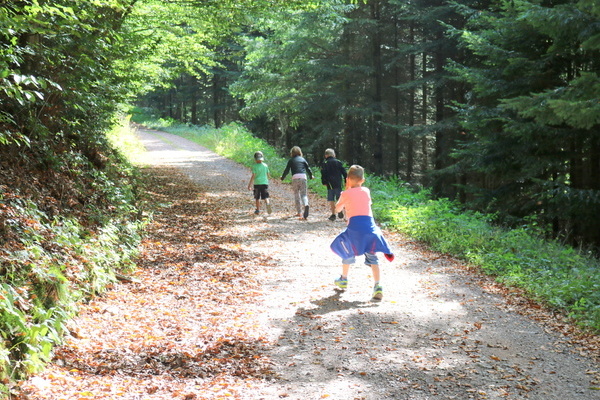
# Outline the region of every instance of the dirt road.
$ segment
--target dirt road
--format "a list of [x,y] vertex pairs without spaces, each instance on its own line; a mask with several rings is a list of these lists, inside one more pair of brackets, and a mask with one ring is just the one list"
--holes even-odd
[[[168,383],[149,385],[137,376],[138,391],[124,389],[103,397],[141,399],[170,398],[205,399],[228,398],[253,399],[412,399],[504,399],[585,400],[600,399],[599,364],[566,336],[517,312],[514,299],[503,296],[491,282],[467,271],[459,262],[427,250],[422,246],[396,234],[386,234],[397,258],[392,263],[382,260],[382,283],[385,298],[380,302],[370,302],[372,282],[369,268],[360,262],[351,268],[347,291],[337,291],[332,281],[340,274],[340,261],[329,249],[330,242],[346,226],[343,221],[330,222],[324,199],[311,198],[311,214],[306,222],[294,217],[290,186],[272,180],[270,187],[273,205],[273,214],[254,216],[252,199],[246,187],[250,175],[248,169],[179,137],[156,131],[140,130],[140,136],[147,149],[145,162],[156,168],[175,167],[196,184],[204,202],[218,204],[219,211],[207,207],[206,213],[217,213],[222,223],[212,236],[237,238],[226,248],[242,251],[261,268],[253,278],[260,284],[245,301],[237,305],[247,315],[264,344],[263,350],[273,372],[260,379],[246,379],[246,388],[229,381],[234,390],[209,394],[198,377],[190,376]],[[92,380],[108,385],[103,377],[86,374],[82,378],[63,370],[70,367],[58,363],[45,373],[33,378],[25,385],[32,399],[52,398],[50,386],[56,384],[55,376],[87,382],[60,398],[101,398]],[[98,309],[121,307],[118,293],[141,289],[125,284],[103,306],[101,298],[92,305]],[[185,302],[194,310],[205,300],[184,294]],[[111,332],[80,334],[90,340],[100,340]],[[123,369],[111,374],[122,383],[127,372]],[[189,340],[193,340],[195,328],[190,327]],[[81,343],[73,338],[69,347]],[[92,313],[86,312],[84,318],[93,318]],[[273,171],[275,177],[282,171]]]

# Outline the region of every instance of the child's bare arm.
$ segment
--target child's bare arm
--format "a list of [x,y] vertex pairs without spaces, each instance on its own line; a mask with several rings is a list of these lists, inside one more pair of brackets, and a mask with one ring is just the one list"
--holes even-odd
[[248,190],[253,190],[253,183],[255,178],[255,174],[253,172],[250,179],[250,180],[248,184]]

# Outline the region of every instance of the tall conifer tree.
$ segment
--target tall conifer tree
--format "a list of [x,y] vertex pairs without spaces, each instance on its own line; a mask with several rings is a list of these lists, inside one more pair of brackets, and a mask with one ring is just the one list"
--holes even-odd
[[477,178],[470,187],[475,200],[481,207],[504,212],[516,218],[535,216],[540,224],[551,226],[555,234],[562,234],[573,240],[600,243],[600,238],[595,221],[600,210],[598,132],[600,117],[598,111],[600,56],[598,45],[599,24],[597,8],[571,0],[532,2],[521,0],[497,3],[497,9],[485,12],[470,10],[465,12],[471,19],[469,30],[462,32],[462,41],[472,53],[475,63],[455,67],[454,71],[473,87],[470,98],[460,109],[468,139],[457,152],[463,168]]

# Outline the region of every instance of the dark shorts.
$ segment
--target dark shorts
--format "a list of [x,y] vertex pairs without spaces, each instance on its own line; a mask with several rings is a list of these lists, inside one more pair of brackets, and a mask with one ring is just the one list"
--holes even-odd
[[254,185],[254,197],[256,200],[265,199],[269,198],[268,185]]
[[340,196],[342,191],[341,188],[336,188],[338,189],[328,189],[327,192],[327,201],[335,201],[339,200]]

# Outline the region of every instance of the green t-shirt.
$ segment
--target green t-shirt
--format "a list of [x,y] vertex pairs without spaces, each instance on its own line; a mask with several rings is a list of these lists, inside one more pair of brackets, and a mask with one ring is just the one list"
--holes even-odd
[[252,167],[252,172],[253,172],[255,176],[254,181],[254,185],[268,185],[268,177],[269,169],[267,165],[263,162],[259,163],[255,163]]

